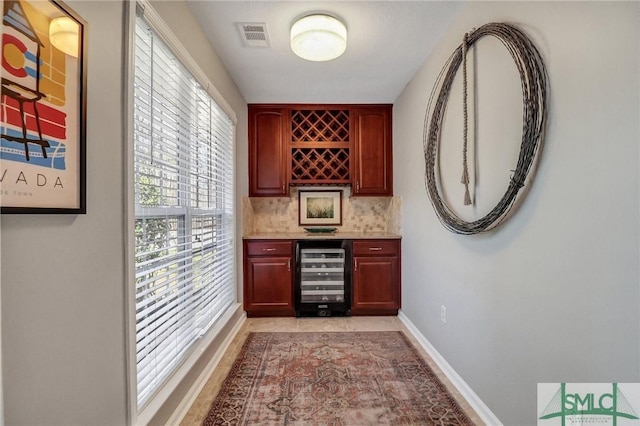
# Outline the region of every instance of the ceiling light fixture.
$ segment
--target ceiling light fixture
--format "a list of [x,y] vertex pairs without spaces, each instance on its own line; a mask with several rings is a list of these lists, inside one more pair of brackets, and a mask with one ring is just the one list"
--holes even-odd
[[291,28],[291,48],[296,55],[304,59],[312,61],[328,61],[336,58],[343,54],[346,49],[347,41],[347,31],[345,26],[342,22],[335,18],[325,14],[313,14],[304,17],[296,21]]
[[78,57],[79,41],[79,26],[75,21],[68,17],[59,17],[52,20],[49,27],[49,35],[50,41],[56,48],[69,55],[74,57]]

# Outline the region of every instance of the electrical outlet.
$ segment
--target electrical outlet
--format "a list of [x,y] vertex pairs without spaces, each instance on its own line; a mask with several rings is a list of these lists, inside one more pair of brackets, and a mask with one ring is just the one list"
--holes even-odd
[[444,324],[448,323],[447,322],[447,308],[443,305],[441,305],[441,322]]

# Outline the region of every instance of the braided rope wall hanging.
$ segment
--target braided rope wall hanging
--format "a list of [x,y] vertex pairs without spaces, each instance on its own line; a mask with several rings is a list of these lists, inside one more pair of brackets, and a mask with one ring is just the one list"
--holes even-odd
[[[515,203],[519,191],[523,187],[534,162],[543,138],[546,123],[547,95],[548,82],[546,69],[539,51],[525,33],[513,25],[504,23],[489,23],[464,35],[463,42],[451,55],[440,72],[430,96],[424,123],[423,146],[426,166],[425,179],[427,193],[441,223],[452,232],[467,235],[488,231],[502,223]],[[467,159],[468,118],[467,107],[467,81],[466,58],[468,49],[484,36],[495,36],[507,49],[514,60],[520,76],[523,99],[523,128],[518,161],[506,191],[498,203],[488,214],[477,220],[468,222],[457,216],[454,212],[442,199],[436,166],[445,112],[452,84],[459,67],[463,64],[463,172],[461,182],[465,187],[464,205],[472,204],[469,192],[469,177]],[[439,87],[439,94],[435,96]]]

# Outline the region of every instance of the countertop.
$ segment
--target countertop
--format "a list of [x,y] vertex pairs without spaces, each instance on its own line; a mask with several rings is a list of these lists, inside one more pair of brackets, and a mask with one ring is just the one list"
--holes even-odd
[[364,233],[360,232],[341,232],[339,231],[334,233],[319,233],[297,232],[285,232],[281,233],[277,232],[269,233],[257,233],[248,235],[241,237],[245,240],[278,239],[298,240],[309,239],[348,239],[352,240],[359,239],[402,239],[401,235],[392,233],[380,232],[368,232]]

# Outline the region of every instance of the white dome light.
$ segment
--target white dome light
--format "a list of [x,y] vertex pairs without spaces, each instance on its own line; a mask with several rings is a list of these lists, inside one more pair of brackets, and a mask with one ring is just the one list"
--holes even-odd
[[327,15],[321,14],[316,14],[305,16],[294,23],[291,29],[291,48],[296,55],[304,59],[312,61],[328,61],[336,58],[343,54],[346,49],[347,41],[347,31],[345,25],[337,19]]

